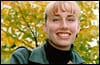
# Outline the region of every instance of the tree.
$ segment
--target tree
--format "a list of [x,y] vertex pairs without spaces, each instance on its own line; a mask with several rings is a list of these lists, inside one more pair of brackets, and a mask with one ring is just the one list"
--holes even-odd
[[[9,58],[10,54],[14,51],[15,48],[22,45],[28,47],[30,50],[44,43],[45,43],[45,39],[47,36],[43,31],[42,27],[43,28],[42,24],[44,23],[44,12],[46,5],[50,2],[48,1],[1,1],[1,33],[1,58],[2,56],[1,62],[4,63],[9,63]],[[92,21],[97,20],[97,19],[96,15],[94,14],[93,10],[98,9],[98,2],[92,1],[77,1],[78,5],[79,4],[82,11],[79,19],[80,19],[81,26],[81,30],[77,37],[75,41],[75,49],[83,58],[86,62],[87,64],[90,63],[95,63],[93,64],[99,63],[99,47],[98,45],[91,47],[92,46],[88,43],[96,39],[98,44],[99,44],[98,40],[99,36],[99,27],[96,25],[92,24]],[[4,54],[8,53],[8,56]],[[97,22],[99,21],[95,21]]]

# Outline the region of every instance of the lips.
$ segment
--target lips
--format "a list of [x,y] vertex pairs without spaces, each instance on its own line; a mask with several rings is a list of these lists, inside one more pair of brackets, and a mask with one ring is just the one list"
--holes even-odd
[[64,39],[68,39],[70,37],[71,33],[69,32],[57,32],[56,34],[59,38]]

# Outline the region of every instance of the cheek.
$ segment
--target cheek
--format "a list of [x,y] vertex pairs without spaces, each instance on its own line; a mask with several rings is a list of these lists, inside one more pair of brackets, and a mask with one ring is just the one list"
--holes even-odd
[[56,27],[51,25],[49,25],[47,29],[48,33],[51,34],[55,33],[56,31]]
[[48,23],[47,26],[47,31],[51,33],[55,33],[59,26],[51,23]]
[[79,25],[75,24],[70,27],[70,28],[72,32],[72,33],[77,34],[78,32],[78,26]]

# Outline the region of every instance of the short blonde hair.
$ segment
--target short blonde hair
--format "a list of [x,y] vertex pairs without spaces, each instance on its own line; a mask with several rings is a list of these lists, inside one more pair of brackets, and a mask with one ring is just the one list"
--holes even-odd
[[50,3],[49,3],[45,10],[45,23],[47,19],[47,16],[51,15],[55,15],[58,11],[59,8],[62,12],[65,12],[66,11],[76,15],[77,16],[78,16],[80,12],[80,8],[76,2],[74,1],[54,1]]

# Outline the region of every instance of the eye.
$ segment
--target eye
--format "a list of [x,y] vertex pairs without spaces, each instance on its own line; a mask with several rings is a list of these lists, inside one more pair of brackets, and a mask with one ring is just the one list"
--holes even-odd
[[59,21],[59,19],[53,19],[53,21]]
[[72,22],[76,20],[74,19],[67,19],[67,21],[71,21]]
[[53,22],[59,21],[61,20],[56,18],[52,20],[54,21]]

